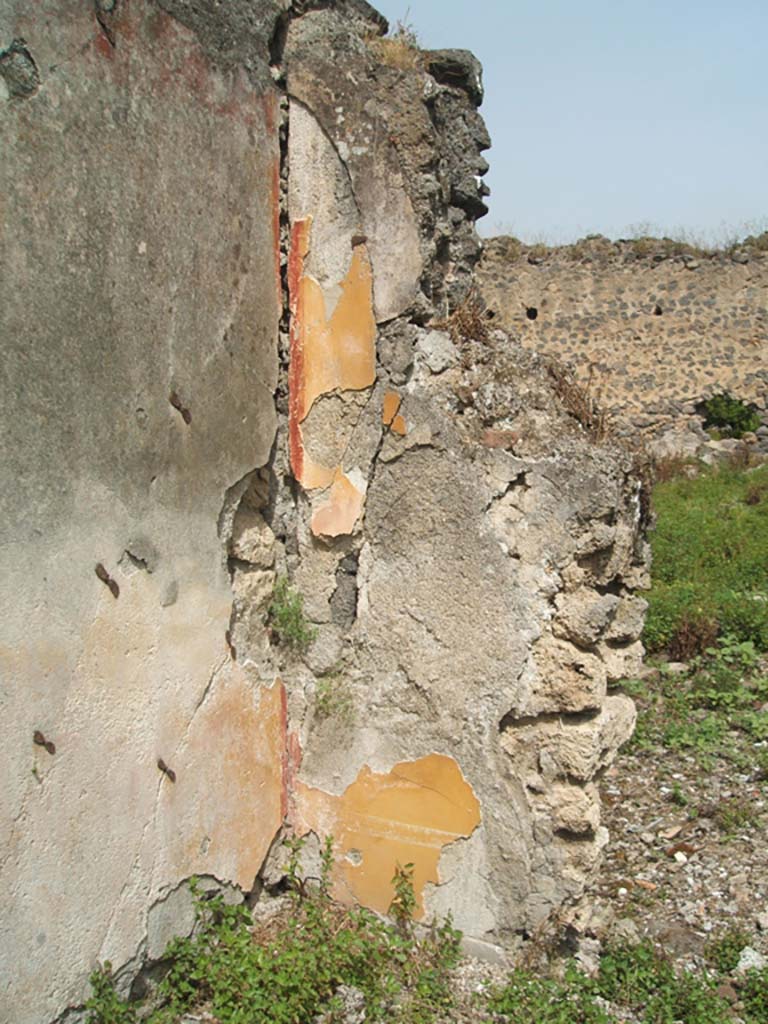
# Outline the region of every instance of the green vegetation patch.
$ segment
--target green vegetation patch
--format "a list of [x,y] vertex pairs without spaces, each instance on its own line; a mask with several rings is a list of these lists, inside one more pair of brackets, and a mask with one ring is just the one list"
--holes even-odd
[[681,477],[658,484],[653,494],[658,523],[651,537],[653,556],[653,584],[648,596],[649,606],[644,637],[649,652],[668,650],[673,657],[684,660],[711,645],[717,635],[728,634],[739,641],[752,641],[759,650],[768,650],[768,465],[749,471],[726,469],[705,472],[694,478]]
[[268,613],[269,625],[273,639],[280,645],[299,653],[305,652],[317,636],[317,629],[308,622],[304,611],[302,595],[291,587],[286,576],[279,576],[276,580]]
[[[716,967],[714,971],[678,972],[668,958],[648,940],[634,946],[622,945],[608,946],[602,955],[597,977],[589,978],[578,972],[572,963],[567,966],[563,980],[544,978],[522,969],[513,971],[507,984],[493,993],[489,1005],[491,1012],[517,1024],[615,1024],[629,1019],[650,1024],[732,1024],[734,1017],[730,1004],[716,991],[727,973]],[[750,972],[737,982],[744,1007],[740,1017],[744,1024],[765,1024],[768,1005],[768,969]],[[726,952],[719,948],[716,955],[731,964],[733,939],[728,937]]]
[[[624,682],[620,687],[635,698],[640,710],[637,727],[630,743],[637,749],[653,749],[662,747],[674,752],[685,752],[695,755],[705,766],[715,757],[723,758],[741,769],[760,772],[764,765],[768,775],[768,699],[768,680],[762,666],[762,661],[753,643],[726,636],[692,660],[686,674],[672,673],[663,666],[658,683]],[[720,807],[714,817],[724,834],[754,825],[754,812],[749,802],[740,796]],[[673,790],[672,799],[682,805],[686,801]]]
[[137,1024],[140,1018],[150,1024],[173,1024],[203,1009],[219,1024],[309,1024],[319,1013],[330,1013],[330,1020],[341,1020],[338,988],[352,985],[364,995],[367,1020],[386,1020],[397,1003],[397,1019],[405,1024],[430,1024],[438,1014],[450,1011],[453,1002],[447,976],[459,959],[460,934],[447,920],[419,933],[411,920],[415,905],[412,865],[397,866],[393,880],[394,896],[390,911],[394,924],[362,908],[345,908],[330,900],[332,855],[330,838],[321,853],[321,877],[313,884],[298,874],[302,840],[290,841],[287,880],[292,899],[290,913],[259,927],[244,904],[228,905],[220,895],[208,900],[193,881],[197,922],[192,936],[173,939],[162,956],[167,971],[159,986],[157,1010],[122,1000],[117,994],[109,963],[98,969],[91,977],[92,995],[86,1006],[89,1024]]
[[705,429],[714,428],[721,437],[742,438],[745,433],[757,431],[761,423],[759,415],[753,407],[726,394],[719,394],[703,402],[702,406],[705,417],[704,424]]

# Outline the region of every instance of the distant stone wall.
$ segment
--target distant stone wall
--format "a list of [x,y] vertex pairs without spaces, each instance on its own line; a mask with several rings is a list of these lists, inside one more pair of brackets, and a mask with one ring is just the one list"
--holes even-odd
[[753,248],[726,254],[669,254],[674,247],[662,241],[611,243],[601,237],[561,248],[521,247],[513,240],[501,237],[487,241],[478,277],[483,296],[499,322],[526,346],[574,365],[585,380],[589,364],[596,366],[595,382],[602,385],[603,404],[614,413],[618,429],[628,433],[647,430],[655,433],[694,414],[701,400],[722,391],[756,406],[768,427],[768,254]]

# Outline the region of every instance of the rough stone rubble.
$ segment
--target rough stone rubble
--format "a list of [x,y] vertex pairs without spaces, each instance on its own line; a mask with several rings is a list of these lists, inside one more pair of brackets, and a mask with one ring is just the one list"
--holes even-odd
[[487,240],[478,274],[479,285],[496,322],[526,347],[571,363],[611,413],[613,432],[649,445],[656,458],[680,455],[712,462],[728,459],[739,446],[735,439],[712,440],[703,429],[705,400],[724,393],[745,402],[757,413],[762,425],[746,440],[752,451],[768,455],[768,276],[768,257],[756,239],[743,247],[705,253],[666,238],[611,242],[598,234],[563,247],[525,246],[506,236]]
[[[10,673],[33,694],[12,707],[18,742],[8,756],[10,841],[1,866],[15,907],[4,927],[5,949],[34,949],[6,993],[20,1024],[48,1021],[82,1002],[95,960],[110,958],[126,984],[190,920],[184,882],[192,873],[265,896],[279,876],[284,831],[336,838],[336,895],[386,911],[393,863],[413,861],[420,915],[451,913],[476,951],[508,946],[582,891],[606,842],[595,781],[634,726],[632,701],[606,695],[607,684],[638,665],[644,602],[632,593],[647,580],[639,488],[628,453],[593,440],[555,398],[545,366],[499,332],[467,339],[451,329],[451,314],[468,301],[480,246],[473,223],[483,211],[486,131],[477,109],[482,97],[480,65],[463,50],[396,54],[381,16],[360,0],[319,3],[118,0],[76,13],[46,0],[44,13],[0,0],[0,70],[8,94],[3,115],[19,139],[6,187],[27,242],[14,247],[11,278],[23,292],[33,244],[43,282],[29,310],[9,301],[10,328],[27,338],[56,312],[56,362],[35,364],[49,385],[40,402],[61,415],[72,442],[49,441],[67,468],[61,547],[68,562],[29,642],[15,618],[9,625]],[[302,657],[277,644],[268,616],[276,579],[286,574],[317,634]],[[27,219],[47,178],[30,156],[32,144],[58,174],[63,213],[51,229]],[[59,740],[56,757],[30,775],[28,740],[40,723]],[[85,266],[84,300],[51,284],[63,251],[68,264]],[[62,623],[54,667],[39,675],[39,635],[56,615]],[[35,535],[21,527],[13,539],[21,553],[12,580],[34,579]],[[22,88],[16,39],[22,39],[40,80]],[[51,42],[42,13],[68,25],[61,42]],[[74,119],[73,151],[56,135],[62,117]],[[84,338],[95,354],[62,370]],[[45,591],[20,582],[20,609]],[[81,245],[70,242],[82,209],[89,220]],[[119,598],[93,570],[97,550]],[[48,924],[50,886],[57,888],[58,919]],[[147,183],[155,184],[154,211],[147,210]],[[123,192],[108,191],[119,168]],[[83,388],[92,399],[74,415]],[[108,327],[93,316],[105,303]]]

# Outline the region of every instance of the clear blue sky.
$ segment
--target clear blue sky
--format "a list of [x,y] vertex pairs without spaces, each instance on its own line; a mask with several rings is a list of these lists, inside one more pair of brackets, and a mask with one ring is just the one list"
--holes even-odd
[[728,234],[768,229],[768,0],[465,0],[372,0],[393,24],[406,16],[425,48],[461,47],[473,50],[483,63],[486,97],[482,110],[492,137],[489,214],[479,225],[482,234],[512,232],[527,241],[567,242],[592,231],[619,238],[648,223],[661,232],[685,232],[705,241],[720,241]]

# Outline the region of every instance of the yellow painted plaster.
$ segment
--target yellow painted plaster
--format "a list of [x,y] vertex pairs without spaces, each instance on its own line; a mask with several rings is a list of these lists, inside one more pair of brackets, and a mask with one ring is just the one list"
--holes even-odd
[[363,390],[375,383],[375,348],[376,328],[373,310],[373,286],[371,266],[365,242],[354,246],[349,269],[340,284],[341,294],[331,315],[327,316],[325,292],[317,280],[304,271],[304,262],[310,250],[311,218],[294,223],[289,271],[291,305],[290,442],[292,464],[296,477],[306,490],[331,487],[330,503],[314,515],[312,529],[316,535],[333,536],[351,532],[362,507],[363,495],[343,473],[343,467],[327,467],[311,460],[306,453],[301,425],[318,397],[334,391]]
[[480,822],[480,804],[454,758],[439,754],[431,754],[416,761],[398,763],[387,774],[378,774],[365,765],[356,779],[342,795],[336,796],[298,782],[295,793],[298,833],[303,834],[312,831],[321,836],[333,835],[336,853],[334,896],[345,902],[358,902],[374,910],[386,912],[393,896],[391,881],[397,863],[414,865],[414,887],[418,902],[417,917],[424,916],[423,894],[426,883],[439,883],[438,864],[443,847],[463,837],[469,837]]

